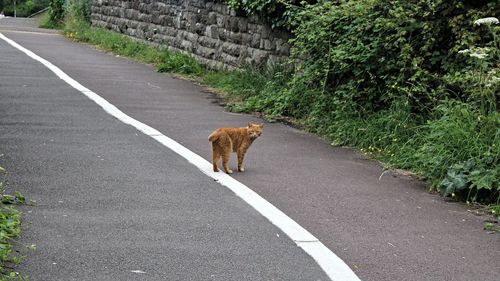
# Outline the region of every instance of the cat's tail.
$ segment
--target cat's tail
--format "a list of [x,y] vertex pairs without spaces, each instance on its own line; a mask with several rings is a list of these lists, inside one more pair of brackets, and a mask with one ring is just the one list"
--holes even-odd
[[211,134],[209,135],[208,140],[211,142],[215,141],[219,138],[220,134],[219,131],[215,130],[217,131],[215,131]]

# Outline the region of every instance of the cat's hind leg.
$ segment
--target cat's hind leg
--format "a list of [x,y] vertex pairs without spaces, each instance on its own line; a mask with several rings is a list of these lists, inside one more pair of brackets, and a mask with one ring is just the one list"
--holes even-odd
[[219,170],[217,164],[218,161],[221,156],[219,152],[219,149],[221,149],[215,146],[218,146],[214,143],[212,143],[212,158],[213,168],[214,172],[219,172]]
[[222,149],[222,163],[224,170],[227,174],[232,174],[233,172],[233,171],[229,169],[228,165],[231,153],[233,149],[232,148],[232,144],[230,140],[229,141],[230,143],[224,147]]

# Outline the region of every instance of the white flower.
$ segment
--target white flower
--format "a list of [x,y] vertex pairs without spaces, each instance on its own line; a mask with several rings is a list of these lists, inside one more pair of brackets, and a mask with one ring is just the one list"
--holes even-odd
[[490,78],[488,82],[487,80],[488,84],[485,86],[489,87],[492,87],[493,85],[497,86],[495,85],[500,82],[500,78],[498,77],[493,76],[493,77]]
[[483,59],[487,57],[487,54],[485,53],[471,53],[470,55],[471,57],[475,57],[479,59]]
[[483,59],[487,57],[489,52],[491,51],[491,49],[487,47],[473,47],[470,49],[466,49],[458,51],[458,53],[465,54],[466,54],[471,57],[474,57],[479,59]]
[[[496,86],[496,84],[500,82],[500,78],[496,76],[492,76],[485,82],[487,82],[486,87],[489,87]],[[488,72],[490,73],[493,71]]]
[[484,24],[488,25],[493,24],[499,24],[499,20],[497,18],[493,17],[486,17],[488,18],[483,18],[479,19],[474,22],[474,25],[480,25]]

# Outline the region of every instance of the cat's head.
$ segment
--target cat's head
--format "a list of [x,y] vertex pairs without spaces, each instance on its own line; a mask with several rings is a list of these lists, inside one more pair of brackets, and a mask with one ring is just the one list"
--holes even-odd
[[254,124],[256,123],[249,122],[247,128],[249,137],[253,140],[259,137],[262,133],[264,124],[263,123],[259,124]]

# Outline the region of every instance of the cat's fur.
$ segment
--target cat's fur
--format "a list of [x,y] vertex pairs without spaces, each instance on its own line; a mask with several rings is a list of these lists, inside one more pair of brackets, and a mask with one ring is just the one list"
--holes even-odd
[[231,152],[236,152],[238,160],[238,172],[244,172],[243,164],[243,160],[246,152],[255,139],[261,135],[263,130],[263,124],[248,123],[248,127],[236,128],[220,128],[214,131],[207,139],[212,143],[212,160],[214,173],[219,171],[217,164],[219,158],[222,158],[222,165],[224,170],[227,174],[231,174],[233,172],[228,168],[228,164]]

